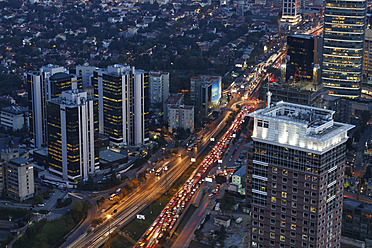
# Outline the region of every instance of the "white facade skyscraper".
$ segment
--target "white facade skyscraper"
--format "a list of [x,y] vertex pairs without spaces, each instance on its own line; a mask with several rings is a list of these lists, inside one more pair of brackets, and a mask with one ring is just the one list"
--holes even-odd
[[81,78],[77,78],[75,75],[69,74],[65,68],[57,65],[51,65],[51,64],[41,68],[39,71],[32,72],[27,75],[27,80],[29,88],[29,120],[31,139],[31,145],[35,148],[40,148],[47,144],[47,132],[46,134],[47,123],[46,102],[51,99],[59,96],[63,91],[73,89],[81,88]]

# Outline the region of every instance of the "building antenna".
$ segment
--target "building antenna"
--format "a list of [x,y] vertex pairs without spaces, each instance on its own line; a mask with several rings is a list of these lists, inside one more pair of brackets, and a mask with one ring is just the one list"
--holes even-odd
[[267,96],[267,107],[265,108],[270,108],[271,100],[272,93],[271,93],[269,89],[270,87],[270,81],[269,79],[270,75],[269,73],[268,80],[268,85],[267,89],[268,87]]

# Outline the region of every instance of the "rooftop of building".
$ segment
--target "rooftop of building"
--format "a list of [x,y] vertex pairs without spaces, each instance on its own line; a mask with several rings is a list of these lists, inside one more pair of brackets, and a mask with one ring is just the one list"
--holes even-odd
[[250,114],[251,117],[269,120],[271,121],[284,122],[291,125],[295,125],[305,127],[307,128],[307,136],[310,137],[310,136],[317,139],[327,139],[333,137],[338,134],[350,130],[355,126],[347,124],[335,122],[333,120],[333,115],[336,111],[297,104],[295,104],[281,101],[270,106],[270,107],[258,110]]
[[146,72],[143,70],[137,69],[128,65],[122,64],[116,64],[108,66],[106,69],[100,69],[98,70],[104,73],[116,76],[125,75],[131,72],[132,72],[135,74],[142,74]]
[[163,75],[169,75],[169,72],[154,71],[150,71],[149,74],[150,75],[154,77],[159,77]]
[[173,109],[184,109],[191,110],[195,107],[194,106],[186,105],[178,105],[174,104],[176,105],[171,105],[170,108]]
[[166,104],[177,104],[179,100],[183,97],[183,94],[182,93],[179,93],[175,94],[170,94],[168,98],[165,103]]
[[243,165],[242,167],[233,174],[233,176],[237,176],[242,177],[246,175],[246,165]]
[[298,38],[305,39],[311,39],[315,36],[311,35],[303,34],[294,34],[289,36],[290,37]]
[[347,198],[345,197],[343,201],[344,208],[347,207],[355,209],[363,209],[363,211],[372,213],[372,204],[367,203],[362,201],[354,200],[356,199]]
[[18,157],[10,160],[11,163],[16,165],[19,166],[23,166],[27,164],[28,161],[29,163],[29,160],[23,157]]
[[10,106],[9,107],[5,107],[1,109],[1,111],[16,115],[20,114],[24,114],[24,113],[28,112],[28,108],[26,107]]
[[120,153],[110,150],[102,150],[104,151],[100,151],[99,154],[100,159],[110,163],[120,160],[121,160],[128,157]]
[[74,77],[74,75],[63,72],[61,72],[53,74],[50,78],[50,80],[55,80],[70,79]]
[[300,81],[289,80],[278,84],[276,84],[270,83],[270,89],[277,89],[289,91],[294,91],[302,93],[312,93],[320,91],[322,89],[321,85],[317,85],[315,84],[311,81],[302,80]]
[[48,156],[48,148],[40,148],[42,149],[35,150],[33,151],[34,155],[35,153],[40,155],[43,156]]
[[195,76],[191,77],[191,80],[197,81],[198,80],[207,81],[211,81],[218,80],[222,77],[219,76],[205,75],[197,75],[199,76]]
[[47,101],[56,104],[63,104],[67,106],[65,107],[71,107],[80,106],[80,105],[85,103],[86,100],[94,100],[94,98],[87,94],[87,92],[82,90],[76,89],[72,89],[74,90],[63,91],[61,95],[58,97]]
[[219,220],[226,221],[230,220],[230,217],[226,216],[216,216],[215,219]]

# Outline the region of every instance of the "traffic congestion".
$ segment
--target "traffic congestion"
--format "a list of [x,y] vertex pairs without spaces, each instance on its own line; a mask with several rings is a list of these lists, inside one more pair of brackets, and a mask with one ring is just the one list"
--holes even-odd
[[135,247],[154,247],[157,243],[159,239],[163,236],[165,231],[169,232],[174,228],[177,221],[185,210],[185,208],[192,198],[195,193],[204,181],[208,169],[216,163],[223,155],[227,148],[226,144],[229,144],[231,140],[235,137],[235,134],[243,122],[246,115],[251,112],[252,108],[244,106],[241,111],[236,117],[232,124],[227,131],[212,149],[210,153],[204,158],[198,170],[194,173],[174,196],[150,227],[137,243]]

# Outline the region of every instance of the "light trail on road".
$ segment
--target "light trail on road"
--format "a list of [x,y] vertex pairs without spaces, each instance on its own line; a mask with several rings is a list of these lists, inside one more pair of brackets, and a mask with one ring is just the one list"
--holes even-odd
[[230,142],[242,123],[244,122],[244,118],[252,108],[244,106],[240,112],[237,115],[235,119],[227,131],[212,149],[212,151],[204,158],[199,167],[190,177],[183,186],[174,196],[161,213],[137,243],[135,247],[144,247],[148,248],[153,247],[158,243],[160,238],[163,236],[165,231],[170,232],[174,227],[176,222],[183,212],[186,206],[190,201],[192,197],[204,180],[207,170],[217,162],[222,157],[226,142],[230,143]]

